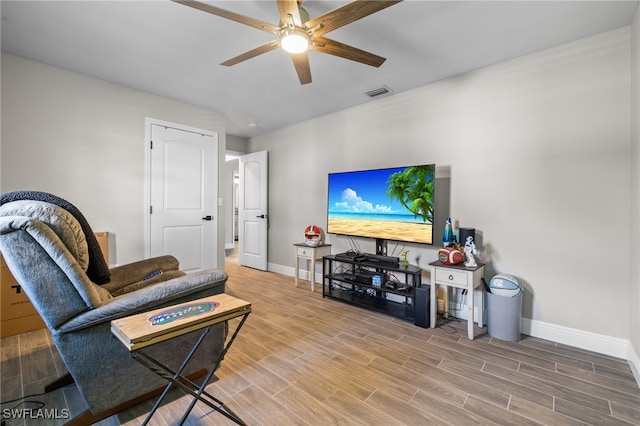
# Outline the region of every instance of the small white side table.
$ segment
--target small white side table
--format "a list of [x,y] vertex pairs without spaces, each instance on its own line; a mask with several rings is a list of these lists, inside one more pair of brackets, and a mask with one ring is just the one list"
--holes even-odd
[[303,259],[310,263],[310,275],[309,280],[311,284],[311,291],[315,292],[315,268],[316,260],[319,260],[326,256],[331,254],[331,244],[322,244],[315,247],[309,246],[303,243],[294,244],[296,250],[295,273],[295,287],[298,287],[299,273],[299,263],[300,259]]
[[[437,295],[437,285],[445,286],[448,295],[448,287],[453,287],[466,289],[468,293],[468,338],[474,340],[474,289],[480,286],[480,299],[478,321],[478,327],[483,328],[484,294],[484,289],[482,286],[482,280],[485,264],[478,262],[476,267],[465,267],[464,264],[454,265],[448,265],[442,264],[439,260],[429,263],[431,272],[430,310],[431,328],[435,328],[437,315],[436,309]],[[445,310],[448,305],[448,296],[445,300]]]

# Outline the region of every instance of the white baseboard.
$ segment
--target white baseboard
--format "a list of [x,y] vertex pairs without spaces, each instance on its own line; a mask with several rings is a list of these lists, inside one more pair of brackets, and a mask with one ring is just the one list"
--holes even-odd
[[575,329],[545,322],[523,318],[522,321],[522,333],[528,335],[576,347],[619,358],[628,359],[629,349],[631,346],[629,340],[594,333],[582,330]]
[[[521,330],[523,334],[607,355],[627,360],[637,382],[640,387],[640,358],[633,348],[629,340],[599,334],[526,318],[521,319]],[[270,263],[268,267],[270,271],[293,277],[295,273],[295,268]],[[467,307],[463,305],[461,310],[456,310],[455,303],[450,302],[450,312],[462,319],[467,319]],[[299,279],[308,279],[310,272],[305,270],[301,270]],[[322,284],[322,272],[316,269],[316,283]],[[478,320],[478,311],[476,307],[473,319]]]
[[[276,264],[272,263],[268,263],[268,271],[277,273],[288,276],[293,277],[295,276],[295,268]],[[305,270],[300,269],[301,275],[300,273],[300,278],[308,276],[309,272]],[[315,281],[318,282],[320,281]]]
[[[295,268],[271,263],[268,263],[268,269],[269,271],[292,277],[295,277]],[[322,285],[322,268],[317,266],[315,276],[316,274],[315,281],[316,285]],[[309,281],[310,271],[300,268],[300,272],[299,279]]]

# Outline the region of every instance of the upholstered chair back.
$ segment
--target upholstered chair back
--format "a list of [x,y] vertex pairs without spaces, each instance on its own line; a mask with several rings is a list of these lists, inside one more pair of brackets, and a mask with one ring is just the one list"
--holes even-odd
[[[35,201],[14,201],[0,206],[0,249],[11,246],[12,250],[3,250],[3,256],[8,266],[46,324],[48,328],[54,330],[64,322],[84,311],[98,307],[106,301],[112,298],[108,291],[90,281],[85,272],[88,264],[87,243],[83,232],[77,220],[63,208],[47,203]],[[63,299],[64,303],[51,304],[46,301]]]

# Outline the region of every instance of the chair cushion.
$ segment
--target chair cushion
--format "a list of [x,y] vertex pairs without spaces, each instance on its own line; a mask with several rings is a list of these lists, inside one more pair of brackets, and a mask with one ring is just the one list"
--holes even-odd
[[76,260],[85,273],[89,263],[88,247],[85,235],[78,221],[68,212],[64,209],[52,204],[38,201],[22,200],[4,204],[0,206],[0,216],[19,216],[26,217],[38,220],[48,225],[58,236]]
[[185,271],[173,270],[162,273],[149,279],[143,280],[138,281],[127,285],[109,293],[114,297],[132,292],[145,287],[186,275]]

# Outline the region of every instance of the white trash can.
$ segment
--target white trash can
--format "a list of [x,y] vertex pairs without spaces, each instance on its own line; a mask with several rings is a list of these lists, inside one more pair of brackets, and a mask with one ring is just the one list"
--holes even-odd
[[521,336],[522,303],[524,290],[517,295],[512,297],[493,294],[489,292],[487,294],[487,318],[488,334],[500,340],[516,342],[520,340]]

